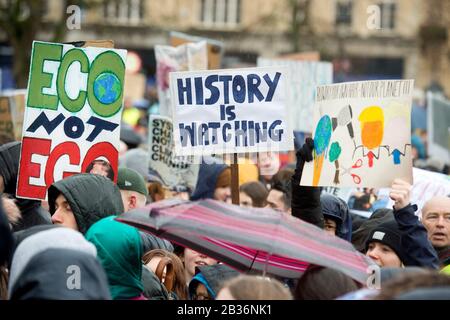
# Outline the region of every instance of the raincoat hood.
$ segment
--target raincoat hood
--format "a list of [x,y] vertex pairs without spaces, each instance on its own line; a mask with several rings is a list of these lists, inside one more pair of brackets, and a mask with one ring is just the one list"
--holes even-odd
[[10,300],[16,300],[39,299],[54,300],[110,300],[110,295],[106,276],[102,267],[96,258],[90,254],[76,250],[66,249],[49,249],[35,256],[27,263],[20,276],[10,291]]
[[142,264],[141,260],[142,254],[142,247],[139,233],[137,229],[128,225],[118,222],[111,216],[102,219],[93,225],[86,234],[86,239],[94,244],[97,249],[97,255],[107,275],[111,295],[113,299],[130,299],[140,296],[143,291],[143,286],[141,282],[142,268]]
[[209,164],[203,163],[200,165],[197,183],[194,191],[191,196],[191,200],[212,199],[214,198],[214,194],[216,187],[217,180],[222,171],[226,169],[228,166],[222,163],[217,163],[218,160],[212,159]]
[[331,218],[337,222],[336,235],[344,240],[351,241],[352,231],[352,221],[351,216],[349,212],[348,205],[341,199],[332,195],[328,194],[322,194],[320,197],[322,212],[325,218]]
[[54,214],[56,210],[55,205],[56,198],[61,194],[66,198],[73,212],[80,232],[85,234],[89,227],[99,220],[108,216],[121,214],[124,210],[121,196],[119,188],[109,179],[101,175],[84,173],[71,176],[62,180],[53,183],[48,190],[48,201],[50,210],[50,214]]
[[30,235],[22,240],[14,252],[11,264],[9,279],[9,286],[10,290],[21,277],[23,271],[33,258],[50,249],[66,249],[79,251],[89,254],[94,257],[96,256],[96,250],[95,246],[85,240],[83,236],[80,232],[64,227],[56,227],[43,230],[41,226],[37,226],[30,229],[37,228],[36,232],[26,230]]

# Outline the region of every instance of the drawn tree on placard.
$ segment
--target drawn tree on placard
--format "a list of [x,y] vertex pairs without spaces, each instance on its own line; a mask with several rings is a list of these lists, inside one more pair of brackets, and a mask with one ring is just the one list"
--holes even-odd
[[324,160],[327,152],[331,137],[332,131],[332,125],[330,117],[326,115],[319,120],[315,130],[314,141],[314,158],[313,181],[313,186],[318,186],[319,182]]

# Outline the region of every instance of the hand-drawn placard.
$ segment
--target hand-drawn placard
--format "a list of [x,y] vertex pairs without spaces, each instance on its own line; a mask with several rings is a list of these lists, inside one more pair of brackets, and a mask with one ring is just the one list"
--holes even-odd
[[34,41],[33,45],[24,122],[21,155],[16,197],[45,200],[48,187],[55,181],[76,173],[85,172],[96,159],[108,161],[113,173],[113,180],[117,181],[117,172],[121,113],[123,108],[123,90],[125,69],[126,51],[107,48],[77,48],[72,45]]
[[314,112],[314,161],[305,164],[301,184],[310,186],[389,187],[396,177],[412,183],[411,135],[410,126],[413,80],[383,80],[344,83],[318,87]]
[[268,67],[263,68],[228,69],[198,72],[175,72],[170,74],[174,120],[174,131],[175,151],[177,155],[203,155],[270,151],[275,152],[293,150],[293,133],[291,129],[286,109],[287,71],[286,67]]

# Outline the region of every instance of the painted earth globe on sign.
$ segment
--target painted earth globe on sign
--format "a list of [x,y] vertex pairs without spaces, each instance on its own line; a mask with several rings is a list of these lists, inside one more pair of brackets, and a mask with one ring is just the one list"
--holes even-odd
[[95,79],[94,84],[94,93],[96,97],[101,103],[106,104],[110,104],[116,101],[120,97],[121,91],[121,85],[120,81],[117,76],[111,73],[102,73]]

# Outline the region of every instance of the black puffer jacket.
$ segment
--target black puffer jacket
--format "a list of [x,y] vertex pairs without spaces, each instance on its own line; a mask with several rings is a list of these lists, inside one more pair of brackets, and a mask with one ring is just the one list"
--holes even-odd
[[[3,178],[5,187],[4,192],[9,194],[14,197],[16,193],[17,179],[19,166],[21,147],[21,142],[12,142],[0,146],[0,174]],[[16,198],[16,203],[21,212],[22,218],[17,225],[13,227],[14,232],[26,229],[32,226],[44,224],[51,224],[51,218],[49,213],[41,207],[41,201]]]
[[95,174],[77,174],[56,182],[52,184],[48,190],[48,198],[50,213],[53,215],[55,211],[55,200],[61,193],[66,198],[73,212],[80,232],[85,234],[91,225],[103,218],[108,216],[121,214],[124,210],[121,196],[119,188],[107,178],[103,176]]

